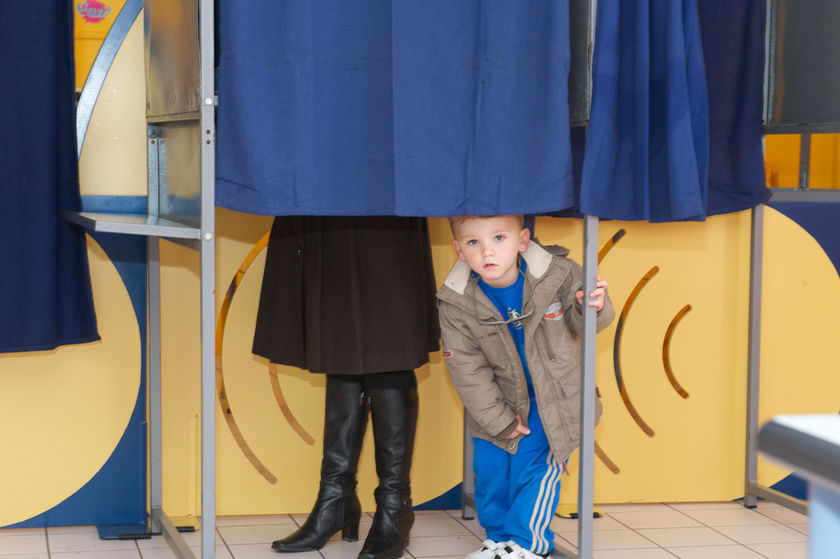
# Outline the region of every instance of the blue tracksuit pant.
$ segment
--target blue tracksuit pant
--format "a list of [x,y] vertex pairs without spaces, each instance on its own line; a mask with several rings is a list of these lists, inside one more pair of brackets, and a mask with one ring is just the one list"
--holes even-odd
[[475,500],[479,523],[486,530],[488,540],[501,541],[513,540],[524,548],[538,554],[546,554],[553,549],[553,533],[549,525],[558,505],[560,489],[560,478],[565,468],[564,463],[552,454],[534,399],[532,398],[528,420],[531,433],[520,439],[516,455],[511,455],[487,440],[474,438],[474,472],[476,476]]

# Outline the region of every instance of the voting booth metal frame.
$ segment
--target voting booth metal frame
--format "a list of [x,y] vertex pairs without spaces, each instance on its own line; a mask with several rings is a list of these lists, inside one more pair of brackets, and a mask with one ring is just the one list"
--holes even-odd
[[[830,41],[840,48],[840,41],[833,32],[840,21],[840,5],[822,1],[806,6],[784,0],[768,0],[765,45],[764,134],[800,134],[798,184],[796,188],[774,188],[770,202],[807,202],[811,203],[840,202],[840,190],[810,190],[810,171],[811,139],[813,134],[840,133],[840,106],[835,102],[840,93],[840,73],[825,71],[826,66],[837,65],[838,57],[825,56],[826,52],[839,52],[825,43]],[[745,507],[754,508],[759,498],[771,501],[803,514],[808,514],[808,503],[761,484],[757,480],[758,458],[761,309],[764,229],[764,205],[752,209],[748,352],[747,421],[745,453]],[[821,14],[817,18],[811,17],[815,13]],[[802,48],[807,44],[814,48]]]
[[[196,558],[162,507],[161,382],[160,299],[161,295],[159,239],[165,239],[198,251],[200,258],[201,401],[201,559],[215,559],[215,268],[215,175],[214,2],[204,0],[127,0],[100,50],[81,95],[77,111],[79,150],[100,88],[126,33],[143,7],[146,74],[148,177],[147,213],[143,214],[112,214],[89,212],[63,212],[63,218],[94,231],[147,237],[148,391],[150,517],[153,531],[163,532],[178,557]],[[840,201],[838,191],[815,191],[808,188],[810,137],[813,133],[840,132],[840,118],[798,120],[780,107],[777,96],[781,75],[773,70],[785,60],[784,41],[780,41],[779,21],[797,11],[783,0],[768,0],[765,85],[765,133],[801,133],[800,185],[794,189],[774,189],[772,201]],[[807,512],[807,503],[757,483],[757,450],[762,263],[763,259],[763,205],[752,209],[751,244],[745,490],[744,506],[755,507],[757,498],[764,498],[801,512]],[[556,548],[553,557],[592,558],[595,382],[595,309],[584,305],[584,332],[582,339],[581,441],[578,498],[578,547],[576,551]],[[569,89],[571,125],[586,125],[591,96],[591,64],[597,0],[570,0],[571,70]],[[584,215],[583,265],[585,293],[594,289],[597,272],[598,217]],[[475,514],[472,440],[465,420],[464,441],[463,517],[472,518]]]
[[147,210],[145,214],[126,214],[83,212],[63,212],[62,217],[93,231],[146,237],[147,311],[148,335],[147,350],[150,532],[163,534],[178,557],[194,559],[195,555],[162,505],[161,344],[161,322],[160,239],[165,239],[197,251],[200,257],[201,422],[201,488],[200,493],[201,559],[214,559],[215,555],[215,280],[215,175],[214,1],[206,0],[127,0],[105,40],[92,68],[79,101],[77,112],[77,128],[80,149],[91,113],[109,68],[130,27],[143,8],[144,28],[148,173]]

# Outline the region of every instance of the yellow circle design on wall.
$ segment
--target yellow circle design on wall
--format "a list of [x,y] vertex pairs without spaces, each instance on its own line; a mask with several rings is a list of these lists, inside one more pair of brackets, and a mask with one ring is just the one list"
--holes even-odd
[[[88,253],[94,301],[101,341],[84,344],[63,346],[51,351],[0,354],[0,396],[0,423],[6,427],[0,435],[0,526],[21,522],[52,508],[77,491],[99,471],[115,449],[127,426],[138,396],[141,374],[140,340],[137,320],[126,289],[116,269],[100,246],[87,236]],[[117,419],[103,422],[103,418]]]

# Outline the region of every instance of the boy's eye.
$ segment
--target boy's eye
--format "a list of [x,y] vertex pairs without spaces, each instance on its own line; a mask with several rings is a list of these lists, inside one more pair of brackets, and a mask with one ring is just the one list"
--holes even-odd
[[501,234],[499,234],[495,236],[495,240],[497,241],[501,241],[505,239],[505,235]]
[[477,244],[477,240],[473,239],[466,241],[466,244],[469,246],[474,246]]

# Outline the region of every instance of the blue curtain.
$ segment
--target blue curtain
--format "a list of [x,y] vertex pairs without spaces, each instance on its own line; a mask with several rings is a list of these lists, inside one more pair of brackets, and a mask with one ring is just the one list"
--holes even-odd
[[710,147],[708,197],[708,215],[739,211],[767,201],[771,193],[767,187],[764,166],[762,121],[763,117],[763,89],[766,5],[765,0],[697,0],[709,96],[709,123]]
[[0,263],[3,271],[0,275],[0,352],[50,349],[63,344],[86,342],[99,339],[92,300],[84,233],[59,219],[60,209],[80,210],[75,138],[73,36],[72,2],[62,1],[34,2],[20,0],[0,1],[0,104],[0,170]]
[[218,65],[217,204],[231,209],[269,215],[399,215],[436,216],[506,212],[537,213],[563,209],[573,203],[573,181],[569,140],[567,88],[569,66],[568,1],[505,2],[492,0],[354,1],[271,2],[218,0]]
[[705,218],[706,213],[707,181],[709,154],[709,116],[702,47],[695,0],[623,0],[619,2],[598,2],[595,47],[593,55],[593,92],[590,119],[587,131],[580,192],[580,210],[584,213],[612,219],[662,221]]

